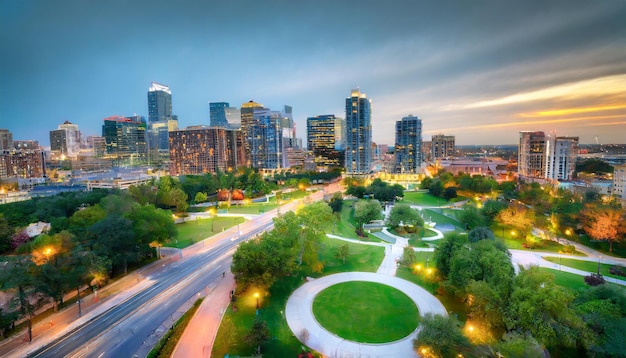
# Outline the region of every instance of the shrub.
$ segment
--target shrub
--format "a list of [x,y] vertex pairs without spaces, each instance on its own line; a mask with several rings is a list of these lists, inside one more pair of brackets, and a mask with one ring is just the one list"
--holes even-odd
[[584,277],[585,283],[590,286],[598,286],[605,283],[605,281],[602,275],[596,274],[592,274]]
[[614,265],[609,268],[609,273],[615,275],[622,276],[626,276],[626,268],[622,267],[623,266]]
[[569,254],[574,254],[576,250],[574,245],[564,245],[563,250],[564,253]]

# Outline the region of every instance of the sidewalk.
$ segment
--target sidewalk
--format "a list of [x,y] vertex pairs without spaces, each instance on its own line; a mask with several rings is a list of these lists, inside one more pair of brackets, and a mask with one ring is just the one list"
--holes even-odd
[[231,272],[226,272],[226,275],[221,282],[216,282],[208,295],[204,300],[189,323],[179,341],[172,354],[171,358],[202,357],[210,357],[215,339],[221,323],[222,318],[230,302],[230,291],[235,289],[235,282],[234,277]]

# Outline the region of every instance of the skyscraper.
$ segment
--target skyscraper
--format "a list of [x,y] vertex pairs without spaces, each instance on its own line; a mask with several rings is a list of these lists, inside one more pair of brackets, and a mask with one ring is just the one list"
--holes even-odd
[[253,110],[253,120],[246,126],[249,136],[250,153],[249,156],[250,162],[252,167],[260,169],[278,169],[283,168],[285,160],[283,149],[283,140],[282,113],[278,111],[272,111],[269,109],[257,109]]
[[113,116],[104,119],[104,123],[102,127],[102,136],[105,138],[107,155],[113,158],[120,159],[144,159],[147,153],[146,136],[146,125],[144,117],[134,117],[130,118],[118,116]]
[[242,145],[242,134],[240,130],[230,130],[218,127],[192,126],[184,129],[170,132],[169,136],[170,160],[170,176],[211,173],[232,171],[246,162],[244,149]]
[[215,127],[228,128],[229,126],[226,115],[226,108],[230,107],[230,104],[227,102],[210,102],[210,126]]
[[576,158],[578,147],[579,137],[573,137],[557,136],[554,134],[547,136],[546,145],[546,153],[545,178],[555,180],[572,180],[575,169]]
[[149,122],[166,121],[164,120],[172,119],[172,94],[169,87],[155,82],[152,82],[148,92],[148,106]]
[[432,154],[432,159],[442,158],[449,157],[454,155],[455,145],[455,138],[456,137],[442,134],[437,134],[432,136],[431,144]]
[[307,118],[307,148],[313,155],[315,164],[318,170],[322,169],[326,170],[332,167],[343,167],[345,156],[344,146],[345,126],[345,120],[338,118],[333,114],[321,115]]
[[365,94],[356,89],[351,91],[351,96],[346,99],[346,105],[345,109],[346,117],[346,137],[345,160],[346,170],[347,174],[365,174],[370,172],[372,156],[372,151],[371,102]]
[[57,129],[50,131],[50,139],[51,151],[56,155],[60,157],[76,158],[80,150],[81,135],[77,125],[65,120],[63,124],[59,125]]
[[7,129],[0,129],[0,150],[7,150],[13,147],[13,142],[12,133]]
[[422,158],[421,145],[422,120],[410,114],[408,117],[403,117],[402,120],[396,122],[395,138],[395,148],[396,172],[401,173],[417,173],[420,169]]
[[[254,121],[254,113],[255,109],[264,109],[263,105],[252,100],[248,102],[241,105],[241,130],[243,134],[246,157],[251,161],[251,149],[250,144],[252,140],[252,136],[251,127]],[[247,164],[250,165],[250,163]]]
[[530,177],[541,178],[544,176],[545,156],[546,151],[545,134],[541,131],[520,131],[520,137],[518,153],[518,175],[522,177]]

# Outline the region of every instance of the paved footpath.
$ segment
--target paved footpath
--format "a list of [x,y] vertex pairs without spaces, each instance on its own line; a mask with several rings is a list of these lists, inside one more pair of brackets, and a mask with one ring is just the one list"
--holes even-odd
[[220,282],[214,283],[215,287],[203,301],[186,328],[177,345],[171,357],[176,358],[199,357],[210,357],[215,339],[223,316],[230,302],[230,291],[235,289],[235,281],[232,273],[226,272],[224,278],[225,282]]
[[328,287],[335,284],[352,281],[364,281],[380,283],[396,288],[413,300],[422,316],[428,313],[443,315],[447,315],[447,311],[440,301],[424,289],[408,281],[398,278],[375,273],[359,272],[350,272],[330,275],[309,282],[299,287],[288,299],[285,311],[285,317],[290,328],[301,342],[325,356],[336,358],[366,358],[379,357],[383,358],[412,357],[417,357],[412,342],[419,331],[419,327],[405,338],[391,343],[379,344],[358,343],[341,338],[323,328],[314,317],[312,311],[312,303],[317,294]]

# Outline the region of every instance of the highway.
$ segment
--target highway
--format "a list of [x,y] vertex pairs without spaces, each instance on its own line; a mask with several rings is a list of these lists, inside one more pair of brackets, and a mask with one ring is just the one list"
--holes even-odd
[[[279,210],[275,209],[265,214],[198,243],[181,251],[182,258],[143,278],[149,285],[124,301],[112,307],[100,315],[28,355],[34,357],[129,357],[141,347],[146,339],[169,319],[173,323],[173,315],[186,301],[194,302],[203,290],[208,291],[210,285],[218,284],[223,272],[228,271],[235,248],[239,243],[273,227],[273,219]],[[281,212],[293,210],[303,203],[300,200],[281,206]],[[324,192],[317,192],[310,196],[310,201],[320,200]]]

